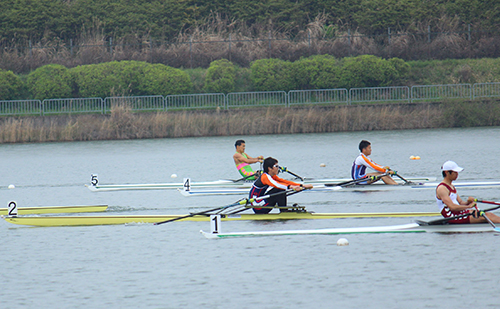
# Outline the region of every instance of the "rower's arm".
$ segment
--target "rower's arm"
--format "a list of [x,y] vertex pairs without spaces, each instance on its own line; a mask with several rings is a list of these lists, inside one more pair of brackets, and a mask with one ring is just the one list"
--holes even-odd
[[468,209],[474,206],[475,202],[464,202],[459,198],[461,197],[457,197],[457,201],[461,204],[454,204],[450,197],[448,189],[444,186],[439,186],[436,192],[437,196],[451,211],[455,211],[456,212]]
[[238,163],[246,163],[251,164],[264,161],[263,160],[263,157],[261,156],[254,158],[247,155],[247,158],[246,158],[242,155],[238,153],[236,153],[235,155],[234,153],[233,159]]

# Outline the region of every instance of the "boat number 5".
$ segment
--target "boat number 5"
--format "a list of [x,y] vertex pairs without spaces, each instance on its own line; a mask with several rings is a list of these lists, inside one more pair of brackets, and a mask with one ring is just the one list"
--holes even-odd
[[95,186],[98,184],[98,175],[96,174],[91,174],[91,183],[94,187]]

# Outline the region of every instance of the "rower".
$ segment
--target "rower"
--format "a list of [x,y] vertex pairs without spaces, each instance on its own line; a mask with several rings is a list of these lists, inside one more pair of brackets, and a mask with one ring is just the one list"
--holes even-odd
[[[301,191],[305,189],[313,189],[313,184],[307,184],[303,185],[295,182],[283,179],[277,176],[280,169],[277,160],[271,157],[267,157],[263,163],[263,172],[253,184],[249,194],[249,199],[255,199],[260,196],[282,192],[284,194],[276,194],[269,198],[261,200],[260,202],[253,202],[252,205],[255,213],[269,213],[276,204],[280,208],[280,212],[287,211],[282,207],[286,208],[287,201],[286,190],[291,189],[295,191]],[[269,187],[273,188],[268,191]]]
[[235,143],[236,152],[233,156],[234,161],[237,169],[242,176],[246,179],[250,180],[254,180],[259,176],[259,171],[255,172],[250,165],[251,164],[259,162],[262,163],[264,158],[263,156],[259,156],[254,158],[245,153],[245,140],[237,140]]
[[[354,161],[352,166],[351,173],[352,179],[355,180],[367,177],[375,176],[379,176],[385,174],[389,174],[380,178],[376,177],[364,182],[356,183],[359,184],[370,184],[382,179],[385,184],[393,185],[397,185],[390,175],[394,175],[396,173],[391,170],[389,166],[382,166],[372,161],[368,156],[371,155],[372,150],[371,143],[365,140],[362,140],[359,145],[360,154],[358,156]],[[371,173],[366,173],[366,169],[367,167],[376,171]]]
[[458,224],[481,223],[487,222],[488,218],[492,223],[500,223],[500,217],[490,212],[483,212],[478,209],[474,198],[470,197],[465,201],[462,200],[457,193],[457,191],[452,182],[458,178],[458,174],[463,171],[463,168],[458,166],[454,161],[446,161],[441,168],[443,179],[436,189],[436,200],[439,207],[441,215],[446,218],[458,217],[447,222],[451,224]]

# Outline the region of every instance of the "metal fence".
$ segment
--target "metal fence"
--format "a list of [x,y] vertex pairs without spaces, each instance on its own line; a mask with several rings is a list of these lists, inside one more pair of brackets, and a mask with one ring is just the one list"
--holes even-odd
[[201,109],[214,108],[225,108],[225,95],[221,93],[212,93],[208,94],[201,94],[179,95],[169,95],[165,98],[166,104],[167,109],[196,109],[203,108]]
[[349,97],[350,103],[382,102],[405,102],[410,103],[410,94],[409,87],[405,86],[401,86],[399,87],[383,87],[361,88],[351,88],[349,92]]
[[386,103],[410,103],[420,101],[430,101],[454,99],[467,100],[473,100],[477,98],[500,98],[500,82],[489,83],[436,85],[427,85],[388,87],[356,88],[346,89],[296,90],[288,91],[250,92],[228,93],[227,95],[220,93],[201,94],[171,95],[164,97],[160,95],[152,96],[111,97],[101,98],[78,98],[35,100],[8,100],[0,101],[0,115],[4,116],[21,115],[37,115],[87,113],[109,113],[113,107],[122,106],[133,111],[157,111],[199,109],[222,109],[264,106],[281,106],[286,107],[302,105],[340,105]]
[[473,85],[473,99],[478,98],[499,97],[500,97],[500,85],[499,81],[494,83],[477,83]]
[[411,91],[411,101],[424,100],[428,101],[431,100],[456,99],[472,99],[473,97],[470,84],[450,84],[446,85],[439,85],[417,86],[412,86]]
[[228,93],[226,96],[226,108],[228,109],[231,107],[241,107],[262,106],[266,106],[281,105],[286,107],[287,103],[287,93],[284,91],[269,91],[267,92],[250,92]]
[[288,102],[289,106],[296,105],[327,104],[349,104],[349,95],[347,89],[322,89],[318,90],[293,90],[288,93]]
[[157,111],[166,110],[165,99],[162,95],[156,95],[154,96],[141,96],[119,97],[106,97],[104,100],[104,113],[110,112],[113,107],[119,106],[129,108],[133,111]]
[[71,98],[69,99],[46,99],[42,101],[41,108],[41,115],[56,114],[84,113],[103,113],[103,98]]

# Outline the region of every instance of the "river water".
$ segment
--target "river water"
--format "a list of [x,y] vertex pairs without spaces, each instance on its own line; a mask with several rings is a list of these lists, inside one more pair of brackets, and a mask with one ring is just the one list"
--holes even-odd
[[[0,283],[0,308],[373,308],[498,308],[500,275],[498,265],[500,237],[492,233],[464,234],[411,234],[309,235],[208,240],[198,233],[200,229],[209,230],[209,222],[178,222],[161,225],[139,224],[112,226],[37,228],[12,225],[1,220],[0,231],[3,241],[0,251],[1,276]],[[5,207],[13,199],[20,207],[35,206],[108,204],[110,214],[182,214],[230,204],[241,197],[235,196],[184,197],[174,190],[107,192],[91,192],[83,186],[90,182],[91,174],[98,173],[100,184],[180,182],[185,176],[200,181],[239,177],[232,161],[235,139],[244,138],[250,155],[272,156],[294,173],[307,177],[348,177],[352,162],[358,153],[357,145],[362,138],[372,142],[374,161],[391,167],[405,177],[418,176],[440,177],[440,165],[447,160],[454,160],[465,169],[459,180],[498,180],[499,168],[496,160],[500,139],[500,127],[485,128],[360,132],[321,134],[247,136],[144,140],[1,145],[0,203]],[[436,211],[433,189],[377,192],[306,192],[290,197],[290,202],[296,202],[318,212]],[[223,222],[222,231],[244,231],[388,225],[409,223],[416,218],[306,220],[279,222]],[[464,197],[471,195],[487,200],[500,201],[500,191],[496,189],[462,189],[458,192]],[[336,246],[340,236],[349,239],[349,246]],[[410,155],[421,156],[421,160],[409,160]],[[6,189],[9,184],[16,185],[15,189]]]

